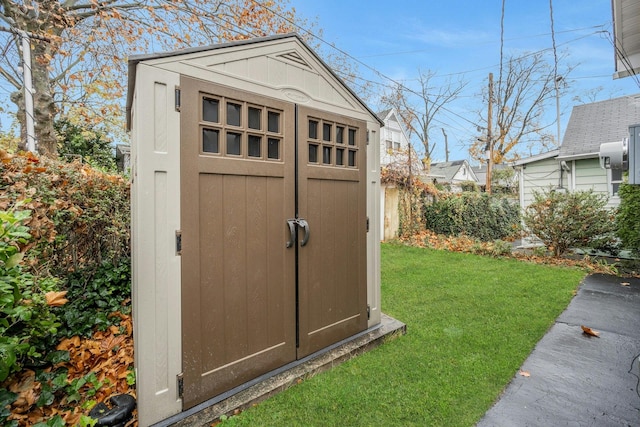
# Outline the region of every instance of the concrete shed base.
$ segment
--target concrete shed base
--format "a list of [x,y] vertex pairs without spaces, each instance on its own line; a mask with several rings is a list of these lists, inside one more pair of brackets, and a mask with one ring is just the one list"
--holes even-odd
[[231,415],[237,410],[242,410],[296,384],[299,379],[304,379],[329,369],[378,346],[387,340],[406,333],[406,324],[382,313],[381,323],[349,338],[299,360],[279,368],[192,408],[158,423],[153,427],[176,426],[208,426],[222,415]]

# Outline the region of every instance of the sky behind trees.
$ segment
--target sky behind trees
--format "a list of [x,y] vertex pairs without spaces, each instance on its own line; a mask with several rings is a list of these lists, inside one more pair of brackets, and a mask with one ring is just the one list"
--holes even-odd
[[[613,80],[614,62],[611,5],[608,0],[556,0],[527,2],[516,0],[451,0],[447,2],[408,0],[397,2],[374,0],[363,2],[328,0],[282,0],[281,5],[295,7],[298,19],[294,22],[277,12],[278,19],[289,22],[301,34],[339,71],[350,72],[354,63],[358,70],[357,78],[346,78],[349,85],[365,99],[373,110],[379,111],[386,107],[380,100],[395,86],[402,85],[418,92],[420,73],[429,73],[434,94],[453,79],[466,81],[465,88],[455,100],[448,102],[433,121],[432,143],[436,145],[431,161],[444,160],[443,128],[449,139],[450,159],[469,158],[468,150],[486,125],[486,94],[489,72],[500,85],[500,64],[510,57],[539,54],[552,66],[557,63],[558,75],[571,71],[559,86],[562,92],[558,99],[560,107],[561,136],[564,131],[573,105],[640,93],[639,80],[632,78]],[[546,132],[557,136],[556,115],[556,98],[547,101],[543,123]],[[253,10],[273,11],[274,5],[264,0],[247,0]],[[0,105],[0,127],[6,131],[13,120],[1,112],[12,111],[9,106]],[[232,29],[234,33],[258,34],[239,27]],[[11,89],[2,85],[1,90],[6,100]],[[420,141],[414,140],[416,146],[420,147]]]
[[[369,84],[374,95],[366,100],[374,110],[382,109],[377,96],[398,81],[408,86],[415,85],[420,70],[432,70],[437,74],[432,83],[444,82],[450,76],[461,76],[470,82],[459,99],[449,105],[437,121],[433,138],[437,141],[443,138],[439,128],[444,126],[449,136],[450,160],[468,158],[468,146],[477,136],[477,126],[486,125],[479,114],[485,107],[481,92],[486,89],[489,72],[498,78],[500,64],[502,0],[452,0],[445,2],[414,0],[395,2],[372,0],[365,3],[334,0],[292,0],[291,4],[299,14],[317,22],[317,27],[323,30],[322,43],[327,50],[330,44],[347,53],[358,65],[362,78],[358,84]],[[553,42],[554,37],[559,71],[573,68],[567,79],[565,93],[560,97],[561,131],[563,135],[573,105],[640,93],[640,88],[633,78],[613,80],[614,60],[611,2],[604,0],[552,0],[554,30],[552,39],[550,2],[505,0],[502,57],[542,51],[550,64],[554,65]],[[549,132],[556,134],[556,105],[554,101],[546,109]],[[441,142],[433,154],[433,161],[444,160],[444,147]]]

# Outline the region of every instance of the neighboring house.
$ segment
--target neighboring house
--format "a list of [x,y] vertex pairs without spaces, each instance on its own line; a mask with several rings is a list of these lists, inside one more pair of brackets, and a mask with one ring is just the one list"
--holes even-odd
[[519,193],[520,205],[523,210],[533,201],[533,193],[537,191],[542,191],[551,188],[560,188],[562,180],[560,177],[562,169],[559,161],[557,160],[560,150],[556,149],[548,152],[524,159],[519,160],[514,163],[519,176]]
[[478,179],[472,168],[467,160],[458,160],[454,161],[437,163],[432,163],[428,174],[424,175],[424,179],[430,180],[435,184],[449,185],[452,192],[458,192],[462,191],[461,184],[468,181],[478,183]]
[[582,105],[574,106],[565,133],[562,145],[559,149],[514,162],[520,173],[520,203],[523,210],[533,201],[533,191],[554,188],[566,191],[592,190],[597,193],[609,196],[609,207],[619,206],[618,188],[622,180],[622,171],[601,168],[599,160],[599,150],[602,143],[620,141],[628,137],[628,126],[640,123],[640,94]]
[[380,129],[380,160],[381,166],[386,166],[395,162],[404,160],[407,155],[410,141],[401,120],[400,116],[394,108],[377,113],[378,118],[384,122],[384,127]]
[[[492,173],[494,174],[492,178],[492,191],[495,191],[499,187],[501,192],[513,194],[517,193],[519,184],[518,171],[510,164],[496,164],[492,166]],[[482,192],[486,191],[486,183],[487,169],[486,164],[480,164],[480,166],[474,166],[472,169],[478,181],[478,186]],[[511,175],[506,174],[502,174],[498,179],[495,173],[498,172],[507,171],[508,170],[514,171]]]
[[[391,108],[377,113],[378,118],[384,122],[384,127],[380,128],[380,164],[382,168],[389,167],[403,169],[408,169],[409,161],[409,139],[399,115],[395,109]],[[389,240],[397,237],[400,224],[398,211],[399,197],[399,190],[393,185],[382,183],[380,196],[381,198],[381,216],[383,220],[381,223],[381,235],[383,240]],[[411,162],[415,168],[415,172],[422,171],[417,156]]]

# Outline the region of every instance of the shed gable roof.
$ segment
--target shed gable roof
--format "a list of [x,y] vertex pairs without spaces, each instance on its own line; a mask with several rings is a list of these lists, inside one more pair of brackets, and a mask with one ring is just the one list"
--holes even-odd
[[[139,63],[143,62],[176,70],[186,66],[201,73],[218,73],[261,85],[276,86],[295,102],[312,98],[339,105],[348,105],[352,108],[365,110],[383,126],[382,121],[359,97],[304,41],[298,34],[290,33],[219,44],[178,50],[170,52],[132,56],[129,60],[129,73],[127,103],[127,123],[129,124],[135,86],[136,69]],[[309,93],[303,93],[291,86],[292,76],[307,83]]]
[[574,106],[571,114],[559,153],[559,158],[577,156],[599,152],[600,144],[607,142],[619,141],[628,136],[628,126],[640,123],[640,94],[638,95],[628,96],[587,104]]

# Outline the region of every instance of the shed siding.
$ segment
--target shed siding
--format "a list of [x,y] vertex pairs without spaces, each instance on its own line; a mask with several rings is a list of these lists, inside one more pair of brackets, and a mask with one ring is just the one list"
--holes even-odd
[[379,324],[381,321],[381,293],[380,250],[381,231],[379,225],[382,221],[381,212],[382,207],[380,197],[381,192],[380,173],[380,160],[379,151],[370,147],[378,147],[380,143],[380,130],[379,123],[371,121],[367,123],[369,135],[367,146],[367,217],[369,221],[369,231],[367,235],[367,302],[370,310],[369,327]]
[[[151,59],[146,62],[156,67],[227,86],[255,92],[274,98],[302,104],[312,108],[331,111],[333,113],[352,117],[369,122],[372,114],[362,108],[357,100],[348,90],[343,88],[342,83],[329,73],[320,71],[324,66],[305,50],[295,50],[297,43],[290,41],[278,40],[266,43],[259,48],[248,46],[241,46],[233,53],[201,52],[186,54],[178,60],[174,57]],[[238,71],[235,67],[228,67],[227,63],[236,61],[249,61],[249,65],[243,74],[231,74],[230,70]],[[308,66],[294,63],[277,56],[294,51]],[[267,62],[266,73],[256,71],[265,69],[265,57]]]
[[[176,375],[181,372],[181,317],[180,260],[175,251],[175,232],[180,228],[179,147],[174,141],[179,141],[180,117],[175,110],[173,92],[179,81],[179,75],[139,64],[136,82],[136,101],[133,105],[132,150],[132,223],[133,306],[136,378],[139,419],[140,425],[149,425],[181,411],[182,405],[177,396]],[[140,99],[147,100],[144,105],[137,104]],[[152,108],[146,104],[153,102]]]

